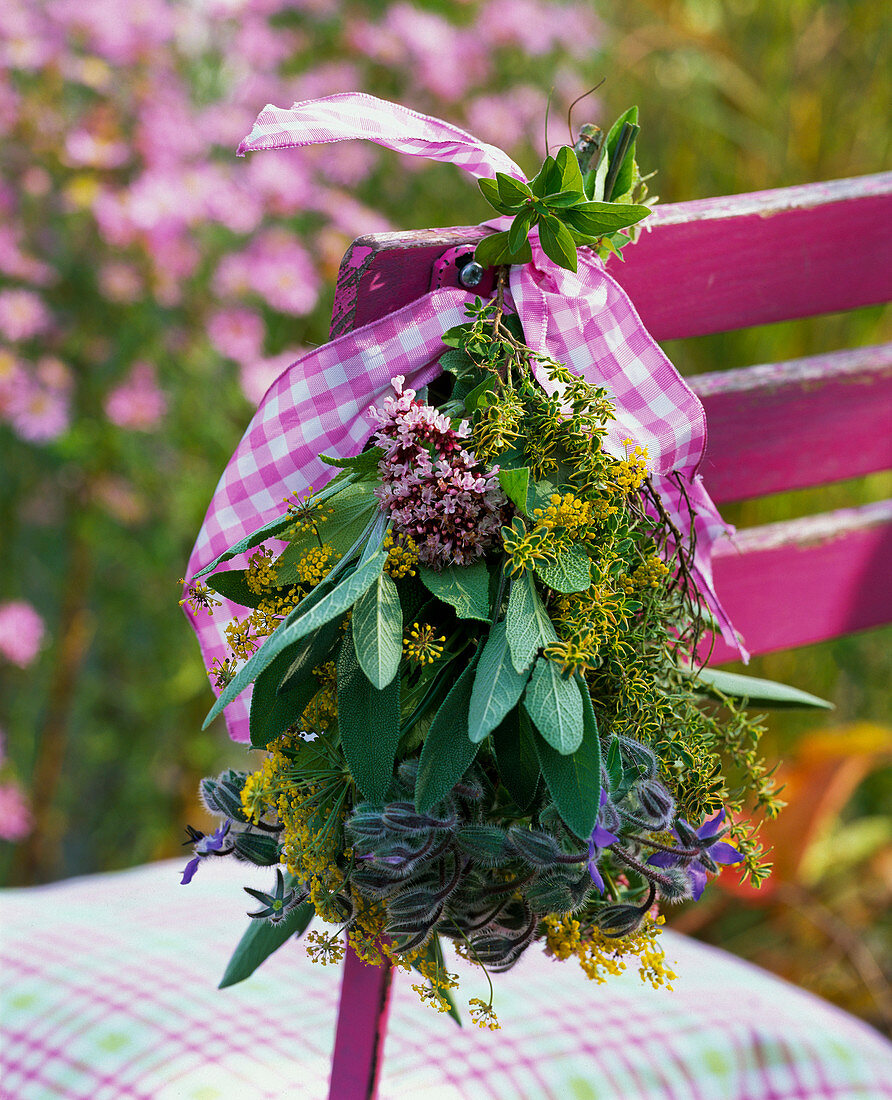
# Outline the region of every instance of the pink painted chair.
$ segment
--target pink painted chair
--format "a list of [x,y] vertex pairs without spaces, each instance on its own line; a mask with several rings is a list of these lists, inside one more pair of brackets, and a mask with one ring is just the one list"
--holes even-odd
[[[658,341],[697,336],[882,303],[892,299],[892,172],[880,175],[658,207],[649,221],[650,229],[611,271],[629,294],[647,328]],[[710,494],[718,506],[781,491],[818,486],[892,468],[892,344],[701,375],[690,380],[707,411],[709,443],[701,471]],[[892,504],[891,500],[744,530],[721,547],[714,560],[717,589],[724,606],[754,655],[818,642],[892,621]],[[356,240],[342,262],[332,324],[333,337],[406,305],[436,285],[460,285],[454,259],[445,269],[440,258],[471,250],[485,231],[475,227],[372,235]],[[373,1095],[377,1061],[386,1027],[390,974],[366,967],[351,953],[345,966],[332,1077],[331,1100],[364,1100]],[[719,638],[710,663],[733,660],[737,655]]]
[[[0,896],[0,971],[3,975],[0,1094],[22,1100],[81,1100],[296,1097],[343,1100],[535,1100],[793,1100],[876,1100],[892,1096],[892,1050],[864,1025],[728,955],[667,932],[667,950],[684,976],[675,995],[640,987],[636,976],[600,987],[585,982],[575,965],[555,963],[533,949],[499,983],[501,1034],[469,1032],[419,1006],[403,978],[346,957],[338,1002],[336,973],[309,965],[300,949],[283,948],[248,981],[218,994],[213,987],[245,923],[238,886],[249,879],[243,867],[208,867],[187,893],[168,863]],[[687,337],[878,303],[892,299],[892,173],[879,176],[661,207],[625,264],[612,267],[656,339]],[[691,381],[707,408],[710,438],[702,473],[717,504],[845,479],[892,467],[892,345],[834,352],[805,359],[698,376]],[[743,531],[714,562],[719,593],[754,654],[797,646],[892,622],[892,594],[887,564],[892,543],[892,501]],[[363,324],[426,293],[433,279],[456,280],[456,267],[437,263],[446,251],[473,245],[481,230],[449,229],[360,238],[341,266],[332,333]],[[395,1019],[382,1057],[391,998]],[[720,644],[713,662],[731,659]]]

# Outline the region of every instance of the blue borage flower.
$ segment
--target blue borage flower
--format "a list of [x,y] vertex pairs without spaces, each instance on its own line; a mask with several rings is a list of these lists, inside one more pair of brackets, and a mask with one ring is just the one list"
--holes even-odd
[[683,847],[675,852],[659,851],[646,860],[650,866],[665,868],[680,866],[686,870],[690,882],[693,900],[699,900],[707,882],[707,872],[717,873],[720,865],[733,865],[743,861],[744,856],[735,848],[721,839],[729,830],[721,827],[726,815],[724,807],[713,818],[706,821],[696,830],[683,819],[678,819],[675,828],[670,831]]

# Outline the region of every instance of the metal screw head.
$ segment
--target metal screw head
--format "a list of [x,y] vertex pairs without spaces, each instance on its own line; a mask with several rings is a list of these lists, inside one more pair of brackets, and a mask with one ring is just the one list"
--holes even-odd
[[478,262],[472,261],[465,264],[461,269],[459,273],[459,282],[466,288],[472,288],[477,286],[482,280],[484,273],[484,269]]

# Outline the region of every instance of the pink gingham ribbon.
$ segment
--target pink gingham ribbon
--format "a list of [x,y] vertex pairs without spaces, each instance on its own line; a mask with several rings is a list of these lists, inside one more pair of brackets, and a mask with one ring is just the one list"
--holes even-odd
[[[372,432],[366,411],[388,391],[391,378],[402,374],[415,389],[440,373],[436,361],[444,349],[441,333],[464,320],[464,307],[474,294],[457,288],[441,288],[401,309],[304,355],[278,377],[265,395],[216,489],[186,570],[189,579],[228,548],[282,512],[284,496],[324,484],[334,473],[318,456],[348,457],[359,452]],[[695,472],[705,448],[706,426],[702,405],[646,330],[627,295],[597,259],[580,251],[577,274],[555,266],[543,253],[533,231],[533,263],[511,267],[509,288],[529,346],[563,363],[588,380],[607,387],[617,408],[606,444],[611,453],[621,455],[626,437],[647,448],[654,484],[683,532],[690,526],[685,499],[694,506],[696,517],[695,578],[727,641],[736,645],[736,636],[714,593],[710,560],[713,541],[727,530]],[[284,108],[266,106],[237,153],[363,138],[408,155],[452,162],[476,177],[493,177],[498,170],[523,180],[523,172],[504,152],[443,121],[361,93],[345,93]],[[208,666],[229,653],[223,632],[226,621],[244,611],[226,600],[213,617],[187,609]],[[235,740],[247,740],[248,691],[226,708],[230,732]],[[230,561],[227,568],[245,568],[247,554]]]

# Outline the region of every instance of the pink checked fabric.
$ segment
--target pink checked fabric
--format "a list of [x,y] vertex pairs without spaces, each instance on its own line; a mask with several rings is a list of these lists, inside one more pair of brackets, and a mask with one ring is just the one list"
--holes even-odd
[[[456,288],[441,288],[392,314],[337,339],[297,360],[269,389],[218,485],[188,565],[189,579],[229,547],[281,513],[283,497],[325,484],[333,471],[319,460],[320,453],[343,458],[359,452],[370,434],[367,411],[399,373],[417,388],[435,376],[443,331],[463,320],[463,304],[474,295]],[[591,382],[606,385],[616,405],[616,419],[606,444],[619,456],[626,437],[647,448],[656,487],[682,531],[688,527],[686,500],[697,511],[695,578],[728,643],[737,644],[734,631],[713,591],[710,559],[712,543],[727,529],[695,474],[707,439],[702,406],[645,328],[628,297],[597,259],[581,254],[577,274],[558,268],[543,253],[533,232],[533,263],[511,267],[510,292],[530,346],[564,363]],[[364,94],[346,93],[285,108],[265,107],[238,153],[363,138],[409,155],[448,161],[481,178],[502,171],[523,179],[522,171],[505,153],[442,121]],[[213,618],[187,612],[197,632],[207,666],[229,654],[222,629],[240,610],[226,601]],[[247,740],[248,690],[226,709],[230,733],[237,740]],[[245,556],[232,560],[230,568],[245,567]]]
[[[268,888],[269,873],[224,859],[208,864],[185,891],[178,884],[182,860],[28,889],[0,891],[0,1097],[13,1100],[322,1100],[327,1096],[341,968],[312,965],[300,940],[286,944],[244,983],[220,991],[216,987],[230,953],[244,930],[249,902],[240,885]],[[533,948],[496,985],[496,1006],[503,1030],[494,1034],[463,1026],[420,1005],[408,975],[396,973],[390,1026],[385,1042],[379,1100],[881,1100],[892,1097],[892,1048],[865,1024],[727,954],[667,931],[663,943],[680,976],[673,992],[651,989],[632,971],[601,986],[588,982],[575,962],[559,963]],[[487,996],[485,979],[462,961],[451,959],[449,969],[460,970],[463,997]]]

